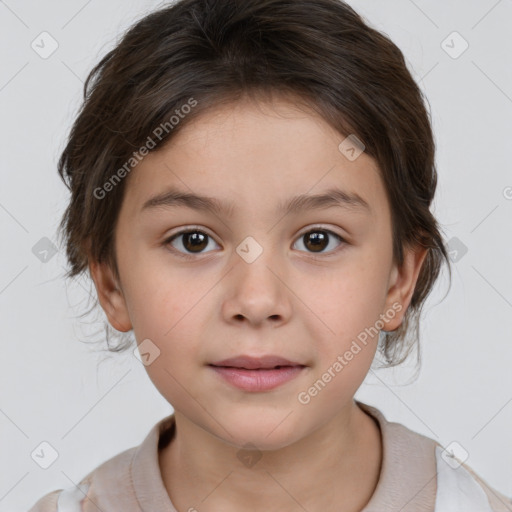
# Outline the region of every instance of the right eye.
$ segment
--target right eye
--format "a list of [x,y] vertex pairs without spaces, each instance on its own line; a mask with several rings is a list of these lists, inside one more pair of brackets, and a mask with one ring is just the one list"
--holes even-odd
[[194,254],[201,254],[208,251],[202,250],[209,246],[208,241],[213,241],[213,238],[205,232],[198,229],[189,229],[191,228],[177,232],[163,242],[164,246],[168,247],[171,251],[176,253],[180,256],[187,258],[192,258]]

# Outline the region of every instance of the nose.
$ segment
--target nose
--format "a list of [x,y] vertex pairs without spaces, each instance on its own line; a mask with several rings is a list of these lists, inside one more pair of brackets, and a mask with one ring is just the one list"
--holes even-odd
[[250,263],[241,258],[235,262],[234,268],[229,272],[224,281],[225,290],[223,294],[224,300],[222,307],[222,313],[225,320],[230,323],[237,324],[246,323],[256,328],[268,323],[273,329],[289,321],[292,311],[290,284],[286,282],[287,277],[282,265],[277,265],[276,258],[272,258],[269,251],[264,251],[256,260]]

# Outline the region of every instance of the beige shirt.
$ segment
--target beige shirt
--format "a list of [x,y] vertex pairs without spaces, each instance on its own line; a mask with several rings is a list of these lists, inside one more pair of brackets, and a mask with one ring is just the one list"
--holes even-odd
[[[100,510],[104,512],[177,512],[168,495],[161,476],[158,459],[158,451],[170,442],[174,433],[174,415],[170,415],[156,424],[141,444],[118,454],[97,467],[80,482],[80,488],[54,491],[43,496],[28,512],[90,512]],[[361,512],[433,512],[436,505],[437,477],[435,449],[439,444],[435,441],[411,430],[401,424],[387,421],[383,414],[376,408],[357,401],[360,408],[372,417],[380,428],[383,450],[382,466],[377,487],[369,502]],[[512,512],[512,499],[496,491],[474,473],[471,468],[463,464],[484,491],[493,512]]]

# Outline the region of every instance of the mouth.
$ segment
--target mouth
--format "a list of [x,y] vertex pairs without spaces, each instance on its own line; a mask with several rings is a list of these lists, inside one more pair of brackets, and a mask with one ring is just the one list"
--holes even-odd
[[270,355],[261,357],[240,356],[216,362],[208,365],[226,382],[235,387],[244,391],[253,392],[269,391],[288,382],[296,377],[305,370],[306,365],[279,357]]
[[279,356],[271,355],[267,355],[256,357],[243,355],[227,359],[213,363],[210,366],[221,367],[236,368],[250,370],[264,370],[279,369],[285,367],[305,367],[306,365],[293,361],[288,360]]

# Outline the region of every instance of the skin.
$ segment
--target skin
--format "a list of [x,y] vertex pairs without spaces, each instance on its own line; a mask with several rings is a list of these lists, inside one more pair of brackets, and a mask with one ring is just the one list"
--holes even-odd
[[[409,304],[427,250],[406,250],[404,264],[400,269],[392,262],[392,233],[390,208],[376,162],[364,152],[352,162],[337,149],[343,137],[317,115],[280,98],[271,103],[243,100],[211,110],[184,126],[165,147],[146,156],[130,174],[115,234],[115,246],[120,276],[117,282],[107,264],[89,263],[101,305],[113,327],[124,332],[133,329],[138,343],[149,338],[161,353],[146,369],[154,385],[175,409],[176,437],[159,455],[162,480],[178,511],[252,510],[307,511],[360,511],[376,489],[382,460],[382,444],[378,426],[352,399],[369,371],[377,346],[378,336],[371,337],[359,353],[306,405],[298,402],[298,393],[308,390],[351,345],[357,336],[398,303],[402,309],[391,318],[386,315],[383,330],[397,329]],[[270,392],[245,392],[223,381],[207,364],[241,354],[274,354],[308,365],[299,376]],[[359,194],[372,206],[369,213],[333,207],[282,216],[275,213],[277,205],[296,195],[321,193],[332,185]],[[233,216],[219,215],[178,206],[140,213],[144,201],[171,186],[234,203]],[[180,229],[195,227],[209,235],[202,253],[193,254],[185,236],[166,243]],[[254,238],[264,251],[253,263],[246,263],[235,250],[248,235]],[[309,231],[318,232],[318,225],[344,238],[344,243],[331,234],[320,254],[302,238]],[[250,442],[260,459],[249,468],[236,455]],[[179,252],[192,255],[190,260],[179,257]]]

